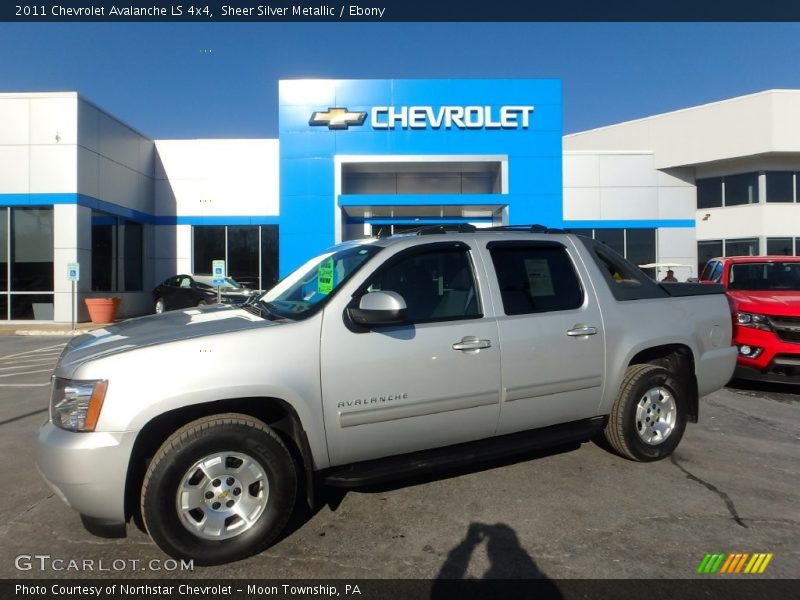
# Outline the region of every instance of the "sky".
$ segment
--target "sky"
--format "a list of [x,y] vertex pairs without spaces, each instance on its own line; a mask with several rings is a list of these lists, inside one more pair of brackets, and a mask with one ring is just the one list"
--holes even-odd
[[481,78],[486,77],[555,78],[562,79],[564,132],[569,133],[773,88],[800,88],[800,24],[654,23],[615,24],[479,23],[368,23],[300,24],[247,23],[61,24],[0,23],[0,91],[75,91],[152,139],[277,137],[277,81],[285,78]]

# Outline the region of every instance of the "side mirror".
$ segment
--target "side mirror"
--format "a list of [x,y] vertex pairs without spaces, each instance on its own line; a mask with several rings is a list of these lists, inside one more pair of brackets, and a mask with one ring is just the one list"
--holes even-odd
[[375,291],[366,294],[360,298],[358,307],[352,307],[348,309],[348,315],[353,322],[361,326],[370,327],[398,324],[405,322],[407,307],[402,295],[392,291]]

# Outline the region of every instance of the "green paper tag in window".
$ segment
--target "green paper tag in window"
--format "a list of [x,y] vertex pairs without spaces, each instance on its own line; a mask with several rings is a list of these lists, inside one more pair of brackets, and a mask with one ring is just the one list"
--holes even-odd
[[317,277],[318,281],[318,294],[327,295],[331,293],[333,289],[334,267],[334,263],[333,258],[328,258],[319,265]]

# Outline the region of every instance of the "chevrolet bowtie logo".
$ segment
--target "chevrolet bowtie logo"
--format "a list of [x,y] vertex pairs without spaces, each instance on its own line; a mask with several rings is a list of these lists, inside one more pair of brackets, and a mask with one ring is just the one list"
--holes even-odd
[[314,112],[308,125],[317,126],[327,125],[330,130],[347,130],[350,125],[358,126],[363,125],[367,115],[367,112],[351,112],[345,108],[331,107],[325,112]]

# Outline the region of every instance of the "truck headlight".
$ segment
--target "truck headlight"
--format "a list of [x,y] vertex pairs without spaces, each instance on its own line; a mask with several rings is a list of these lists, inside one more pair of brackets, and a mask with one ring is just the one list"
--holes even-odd
[[107,380],[72,380],[61,378],[54,378],[51,395],[50,408],[50,416],[53,424],[61,428],[73,431],[94,431],[100,414],[108,384]]
[[763,315],[745,312],[735,312],[735,324],[742,326],[749,327],[766,331],[772,331],[773,329],[767,316]]

